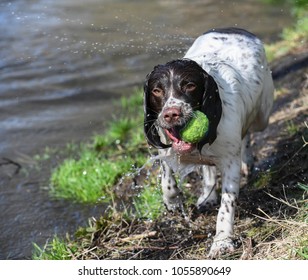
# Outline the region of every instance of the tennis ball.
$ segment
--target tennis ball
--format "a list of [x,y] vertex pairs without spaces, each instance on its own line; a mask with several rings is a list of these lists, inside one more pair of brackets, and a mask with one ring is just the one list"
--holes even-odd
[[206,115],[200,111],[193,111],[193,116],[183,129],[180,132],[181,139],[186,142],[191,143],[196,143],[201,140],[204,136],[208,129],[209,121]]

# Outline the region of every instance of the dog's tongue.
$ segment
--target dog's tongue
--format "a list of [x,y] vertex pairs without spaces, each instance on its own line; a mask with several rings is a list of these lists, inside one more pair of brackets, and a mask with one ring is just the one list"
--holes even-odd
[[167,135],[172,141],[172,147],[177,153],[182,154],[188,153],[194,150],[195,149],[195,145],[191,143],[186,142],[179,139],[180,138],[179,134],[175,129],[169,130],[165,129],[165,131]]

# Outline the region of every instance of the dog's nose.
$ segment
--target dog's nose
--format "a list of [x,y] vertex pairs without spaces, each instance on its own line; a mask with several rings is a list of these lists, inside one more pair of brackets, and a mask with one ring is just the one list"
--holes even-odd
[[179,108],[172,107],[174,108],[169,108],[164,111],[164,116],[163,114],[164,120],[168,123],[169,123],[177,121],[180,117],[181,113]]

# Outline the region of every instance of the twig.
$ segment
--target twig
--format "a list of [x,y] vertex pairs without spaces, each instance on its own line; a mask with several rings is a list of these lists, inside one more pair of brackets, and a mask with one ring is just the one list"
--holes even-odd
[[243,252],[240,258],[242,260],[247,260],[252,258],[253,256],[253,251],[252,238],[249,238],[245,240],[242,240]]
[[254,216],[264,220],[266,221],[273,222],[277,224],[282,227],[283,227],[287,226],[282,223],[283,222],[285,221],[281,221],[277,219],[274,219],[271,217],[260,208],[257,208],[257,210],[261,212],[261,213],[267,217],[267,218],[262,217],[258,215],[254,214]]
[[272,198],[280,202],[281,202],[286,205],[297,210],[299,210],[301,209],[297,206],[295,206],[291,204],[287,201],[280,198],[278,198],[267,192],[264,192]]
[[[121,251],[127,251],[144,250],[154,250],[158,251],[169,250],[174,250],[179,249],[179,246],[167,246],[163,247],[151,246],[143,246],[135,245],[137,246],[132,246],[120,247],[121,249]],[[118,249],[118,247],[112,246],[104,245],[105,248],[114,250],[117,249]]]
[[116,241],[121,242],[129,242],[146,238],[152,238],[157,236],[157,231],[151,231],[149,232],[148,232],[140,234],[132,235],[124,238],[120,238]]
[[206,234],[195,234],[197,235],[193,235],[192,238],[195,239],[201,240],[206,239],[208,239],[208,235]]
[[90,253],[98,248],[99,247],[95,246],[91,248],[82,252],[75,257],[77,259],[82,256],[86,255],[86,254]]
[[275,223],[282,227],[297,226],[302,228],[303,227],[308,227],[308,225],[306,223],[294,221],[295,220],[286,220],[288,219],[283,220],[275,219],[271,217],[262,210],[263,209],[258,208],[259,211],[266,216],[266,218],[255,214],[252,214],[256,217],[266,221]]

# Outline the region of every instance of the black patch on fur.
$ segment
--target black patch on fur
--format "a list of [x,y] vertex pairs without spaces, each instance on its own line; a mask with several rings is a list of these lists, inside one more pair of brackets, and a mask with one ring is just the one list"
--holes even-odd
[[158,112],[153,111],[150,106],[150,93],[148,87],[148,80],[151,73],[147,75],[146,81],[144,85],[144,133],[148,143],[157,148],[168,148],[172,146],[170,145],[166,145],[161,142],[155,122],[156,122],[158,116]]
[[209,121],[209,127],[208,131],[205,136],[197,145],[198,150],[201,152],[202,147],[209,142],[210,145],[214,142],[217,137],[217,127],[221,118],[222,112],[222,105],[217,85],[213,78],[208,75],[206,90],[201,107],[201,111],[208,117]]
[[227,27],[229,28],[215,28],[211,29],[204,33],[205,34],[211,33],[214,32],[224,34],[237,34],[246,36],[252,38],[256,38],[256,37],[253,33],[249,32],[246,30],[239,28],[231,27]]
[[225,206],[227,214],[228,213],[230,213],[230,210],[227,203],[225,201]]

